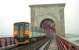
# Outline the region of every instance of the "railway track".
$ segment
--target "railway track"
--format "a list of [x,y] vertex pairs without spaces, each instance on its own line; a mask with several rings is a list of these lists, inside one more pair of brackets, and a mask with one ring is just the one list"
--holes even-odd
[[7,50],[39,50],[40,47],[45,44],[48,40],[46,37],[45,39],[43,39],[39,41],[38,41],[35,43],[30,44],[26,46],[22,46],[10,49]]

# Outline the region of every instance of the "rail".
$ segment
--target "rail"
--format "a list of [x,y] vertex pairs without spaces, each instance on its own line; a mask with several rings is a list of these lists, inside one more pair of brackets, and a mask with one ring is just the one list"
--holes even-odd
[[48,50],[51,40],[49,40],[42,46],[41,47],[39,50]]
[[10,48],[16,46],[15,41],[13,37],[0,37],[0,50],[4,50],[8,48]]
[[79,50],[79,45],[76,44],[72,42],[61,36],[60,35],[56,35],[56,40],[58,48],[58,50]]
[[41,48],[48,40],[46,37],[45,39],[41,39],[43,40],[38,41],[35,43],[30,44],[26,46],[27,45],[23,46],[22,46],[11,49],[9,50],[18,50],[22,49],[27,50],[39,50],[39,48]]

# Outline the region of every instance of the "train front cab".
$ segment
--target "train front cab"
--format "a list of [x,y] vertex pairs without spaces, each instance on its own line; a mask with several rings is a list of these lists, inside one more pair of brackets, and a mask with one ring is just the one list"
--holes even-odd
[[31,27],[30,27],[29,23],[25,22],[17,22],[19,23],[15,23],[14,26],[14,37],[16,44],[17,45],[21,45],[25,44],[26,45],[30,43],[29,39],[32,33],[31,31]]

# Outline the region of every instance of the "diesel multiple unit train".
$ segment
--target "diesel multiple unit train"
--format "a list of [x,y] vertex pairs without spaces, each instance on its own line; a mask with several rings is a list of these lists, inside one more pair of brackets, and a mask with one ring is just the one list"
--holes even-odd
[[26,44],[28,44],[32,42],[38,41],[39,39],[43,39],[45,37],[45,33],[42,33],[41,31],[41,33],[33,31],[32,30],[31,24],[27,22],[16,22],[18,23],[14,23],[14,35],[15,41],[17,45]]

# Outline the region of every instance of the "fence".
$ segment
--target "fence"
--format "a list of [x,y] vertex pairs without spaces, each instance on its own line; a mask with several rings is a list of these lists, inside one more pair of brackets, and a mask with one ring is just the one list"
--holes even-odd
[[59,35],[56,35],[56,39],[58,48],[58,50],[79,50],[79,46],[69,41],[63,37]]
[[13,46],[15,46],[15,41],[13,37],[1,37],[0,40],[0,50],[7,48],[9,48]]

